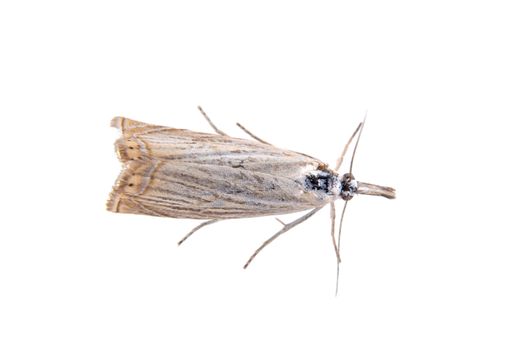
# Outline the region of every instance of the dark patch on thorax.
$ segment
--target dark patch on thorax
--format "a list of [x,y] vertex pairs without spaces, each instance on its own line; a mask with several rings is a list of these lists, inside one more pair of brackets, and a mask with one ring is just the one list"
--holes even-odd
[[335,184],[338,179],[336,175],[332,171],[326,170],[321,170],[307,175],[306,174],[305,181],[305,188],[308,190],[314,190],[321,191],[325,193],[329,194],[334,187]]

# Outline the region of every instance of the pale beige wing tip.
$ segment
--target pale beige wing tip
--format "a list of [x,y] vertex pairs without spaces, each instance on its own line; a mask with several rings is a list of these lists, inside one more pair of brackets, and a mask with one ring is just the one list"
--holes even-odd
[[120,201],[120,195],[115,192],[115,190],[113,190],[110,194],[110,196],[106,203],[106,209],[111,212],[118,212]]
[[107,209],[112,212],[139,213],[146,212],[151,215],[157,215],[154,211],[145,209],[140,204],[140,195],[148,188],[151,178],[151,174],[157,165],[149,162],[135,161],[126,161],[113,187],[106,205]]
[[[106,203],[106,210],[113,212],[118,212],[119,205],[120,201],[120,196],[117,192],[117,187],[118,189],[120,180],[120,175],[119,178],[114,186]],[[118,129],[123,131],[123,126],[125,118],[123,117],[114,117],[111,121],[110,126]],[[120,146],[119,140],[117,140],[116,147],[116,152],[120,160],[123,161],[121,154],[124,153],[119,150]]]
[[123,193],[126,183],[129,178],[129,173],[126,166],[124,166],[115,183],[112,188],[112,190],[106,203],[106,210],[113,212],[119,212],[119,204],[120,206],[122,191]]
[[126,118],[122,117],[114,117],[111,121],[111,127],[118,128],[116,129],[123,130],[123,125]]
[[112,118],[110,125],[122,131],[123,134],[132,134],[142,129],[154,128],[158,128],[158,126],[153,125],[145,123],[131,119],[119,116]]

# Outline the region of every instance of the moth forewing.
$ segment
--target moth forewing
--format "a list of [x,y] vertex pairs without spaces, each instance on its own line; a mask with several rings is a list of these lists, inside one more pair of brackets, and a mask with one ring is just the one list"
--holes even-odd
[[213,134],[195,132],[183,129],[178,129],[146,124],[121,117],[113,118],[112,125],[121,129],[123,134],[116,142],[116,150],[120,160],[124,162],[131,160],[167,160],[188,163],[225,166],[250,171],[292,178],[309,171],[326,168],[328,166],[319,160],[304,154],[278,148],[271,145],[255,141]]
[[296,179],[218,165],[208,165],[196,163],[152,159],[127,161],[114,189],[113,194],[108,206],[111,211],[119,212],[145,214],[178,218],[213,219],[241,218],[290,213],[323,206],[328,202],[329,198],[310,191],[305,191],[300,181],[300,173]]

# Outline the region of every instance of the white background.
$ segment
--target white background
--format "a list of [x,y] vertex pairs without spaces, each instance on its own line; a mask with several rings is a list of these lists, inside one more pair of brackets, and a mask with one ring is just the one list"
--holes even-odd
[[[139,2],[135,1],[2,1],[0,8],[0,110],[1,124],[0,349],[301,349],[524,349],[525,343],[524,141],[525,93],[524,12],[519,1],[260,1]],[[202,105],[218,126],[233,135],[245,137],[234,125],[238,121],[272,144],[313,155],[333,165],[345,141],[368,109],[368,118],[353,168],[357,179],[397,187],[398,199],[358,197],[350,203],[343,232],[340,296],[334,297],[335,261],[329,236],[328,208],[270,245],[245,272],[241,266],[256,247],[280,227],[273,218],[234,220],[205,228],[179,248],[176,242],[198,222],[105,212],[105,201],[120,167],[112,147],[119,133],[108,126],[112,116],[121,115],[153,123],[210,132],[195,106]]]

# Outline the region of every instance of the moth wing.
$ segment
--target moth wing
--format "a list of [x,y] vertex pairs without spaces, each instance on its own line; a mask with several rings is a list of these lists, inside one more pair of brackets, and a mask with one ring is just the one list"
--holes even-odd
[[116,212],[142,214],[180,218],[208,219],[219,218],[240,218],[290,213],[323,206],[331,199],[316,192],[306,192],[300,180],[226,166],[191,163],[168,160],[129,160],[125,165],[114,187],[108,202],[108,210]]
[[115,144],[117,153],[122,162],[133,160],[167,160],[177,162],[222,166],[286,177],[295,177],[298,172],[305,172],[311,170],[326,169],[328,166],[319,160],[304,154],[278,148],[274,146],[255,141],[213,134],[195,132],[187,130],[148,124],[121,117],[115,117],[112,122],[112,126],[116,127],[122,131],[122,137],[117,140]]

